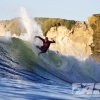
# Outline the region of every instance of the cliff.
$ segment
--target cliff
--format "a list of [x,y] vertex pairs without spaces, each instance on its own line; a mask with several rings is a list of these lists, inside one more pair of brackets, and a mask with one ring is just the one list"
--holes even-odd
[[20,35],[21,33],[25,33],[26,31],[20,20],[20,18],[15,18],[11,20],[6,20],[0,21],[0,36],[4,36],[6,31],[10,31],[12,35],[13,37],[13,35],[16,36]]
[[51,45],[51,47],[50,48],[60,52],[63,54],[68,54],[78,56],[85,57],[83,56],[87,57],[92,54],[91,48],[90,45],[92,44],[93,40],[93,31],[89,25],[85,22],[76,22],[75,26],[70,30],[69,31],[66,27],[62,26],[58,27],[56,31],[55,30],[56,27],[52,27],[50,30],[49,32],[48,30],[47,36],[53,38],[55,38],[56,42],[56,44]]
[[[94,15],[88,18],[88,22],[75,21],[75,25],[70,29],[69,29],[62,25],[56,27],[56,26],[51,27],[49,31],[45,34],[50,38],[54,38],[56,42],[56,43],[51,45],[50,48],[50,49],[54,50],[63,54],[67,54],[72,55],[84,57],[84,56],[87,57],[93,57],[95,60],[100,61],[100,45],[99,47],[100,43],[100,30],[99,25],[100,27],[100,18],[99,14],[95,14],[97,15]],[[0,21],[0,36],[2,36],[4,35],[6,31],[10,31],[12,35],[12,36],[19,35],[26,32],[25,28],[23,27],[21,23],[20,18],[16,18],[11,20]]]
[[92,51],[92,53],[91,57],[93,58],[99,62],[100,62],[100,14],[94,14],[94,15],[88,18],[89,24],[91,27],[93,31],[93,43],[91,47]]

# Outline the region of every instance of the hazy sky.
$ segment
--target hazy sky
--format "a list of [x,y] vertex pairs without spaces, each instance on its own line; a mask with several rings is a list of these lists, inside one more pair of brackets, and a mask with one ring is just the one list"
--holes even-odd
[[83,21],[87,21],[87,18],[93,14],[97,14],[100,13],[100,0],[0,0],[0,20],[2,20],[11,19],[19,16],[18,13],[19,11],[21,6],[25,7],[29,15],[29,16],[34,17],[43,17],[56,18],[69,19]]

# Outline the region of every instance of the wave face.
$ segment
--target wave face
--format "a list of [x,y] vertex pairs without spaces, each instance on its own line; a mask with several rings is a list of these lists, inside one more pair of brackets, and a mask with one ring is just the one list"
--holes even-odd
[[[18,38],[12,38],[11,37],[10,42],[6,43],[3,41],[0,42],[0,76],[4,77],[19,78],[23,78],[24,80],[25,76],[29,77],[33,79],[33,78],[34,77],[29,74],[28,76],[25,72],[26,68],[27,69],[33,73],[36,73],[37,75],[47,79],[56,80],[54,79],[60,80],[59,79],[70,83],[81,82],[100,82],[100,64],[90,59],[80,58],[79,57],[77,58],[73,56],[68,56],[62,55],[54,51],[49,50],[47,53],[43,54],[38,57],[34,52],[32,47],[30,43],[26,41],[22,40]],[[54,78],[55,76],[55,79]]]

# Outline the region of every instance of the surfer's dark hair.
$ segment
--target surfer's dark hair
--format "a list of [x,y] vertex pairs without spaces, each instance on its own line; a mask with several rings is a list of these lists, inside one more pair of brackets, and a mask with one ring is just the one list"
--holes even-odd
[[44,38],[48,40],[48,37],[46,37]]

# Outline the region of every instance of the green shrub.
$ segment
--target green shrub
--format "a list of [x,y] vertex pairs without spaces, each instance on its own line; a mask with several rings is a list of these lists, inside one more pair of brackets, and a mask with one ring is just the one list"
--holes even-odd
[[45,36],[46,34],[51,28],[51,27],[55,27],[64,26],[70,30],[71,30],[71,28],[75,25],[75,21],[73,20],[69,20],[57,18],[45,18],[39,17],[41,18],[35,18],[35,19],[41,26],[42,31]]
[[75,21],[73,20],[68,20],[57,18],[48,18],[44,20],[42,20],[42,22],[41,27],[42,31],[44,34],[45,36],[46,34],[50,29],[51,27],[55,27],[64,26],[70,30],[71,30],[71,28],[75,25]]

